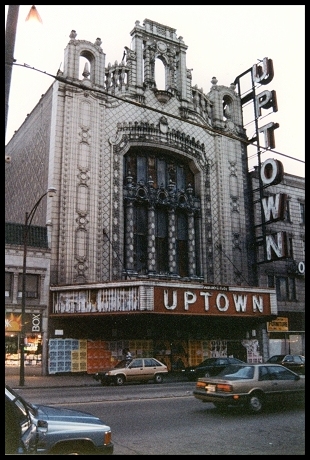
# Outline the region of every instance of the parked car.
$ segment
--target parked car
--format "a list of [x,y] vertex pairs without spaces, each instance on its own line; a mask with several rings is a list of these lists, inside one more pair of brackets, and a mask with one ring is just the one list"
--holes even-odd
[[227,366],[230,364],[234,364],[245,363],[237,358],[229,357],[219,357],[215,358],[208,358],[199,364],[200,365],[187,367],[181,371],[187,377],[189,381],[194,381],[198,379],[196,378],[202,377],[206,377],[215,376]]
[[111,437],[111,428],[100,419],[89,413],[62,408],[56,406],[34,405],[28,402],[9,386],[5,384],[5,455],[16,454],[67,455],[113,455],[114,446]]
[[226,408],[229,406],[243,406],[253,413],[258,413],[262,411],[264,407],[271,403],[276,402],[286,404],[292,400],[300,400],[304,401],[305,393],[305,376],[301,376],[281,365],[265,363],[266,364],[233,364],[224,369],[220,374],[215,377],[205,378],[199,378],[196,383],[196,387],[193,393],[194,397],[204,402],[210,402],[219,408]]
[[281,354],[279,355],[275,355],[271,357],[267,360],[267,363],[280,364],[290,369],[299,374],[301,374],[305,375],[305,356],[301,355],[294,355],[290,354],[284,355],[285,354]]
[[115,367],[104,370],[95,374],[94,378],[102,383],[102,385],[108,385],[112,384],[120,386],[127,382],[147,382],[151,380],[155,383],[162,383],[163,381],[164,375],[168,373],[168,369],[166,365],[154,358],[135,358],[130,361],[123,360],[118,363]]

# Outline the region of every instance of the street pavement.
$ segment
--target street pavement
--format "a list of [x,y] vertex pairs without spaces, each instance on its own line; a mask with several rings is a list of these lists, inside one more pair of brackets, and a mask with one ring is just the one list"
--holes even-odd
[[[101,383],[95,380],[92,375],[84,373],[66,373],[59,375],[52,374],[48,375],[42,375],[42,369],[40,365],[36,366],[28,365],[30,366],[25,366],[24,379],[24,385],[20,387],[20,370],[18,366],[5,366],[5,383],[14,388],[35,388],[70,387],[101,386]],[[165,382],[186,381],[188,380],[180,374],[182,373],[169,373],[165,378]]]

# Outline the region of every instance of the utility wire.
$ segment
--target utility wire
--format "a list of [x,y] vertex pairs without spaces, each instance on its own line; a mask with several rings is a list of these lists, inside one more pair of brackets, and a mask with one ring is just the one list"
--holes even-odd
[[223,254],[229,261],[236,270],[239,276],[246,282],[249,287],[250,285],[248,281],[242,274],[238,268],[236,266],[226,254],[224,250],[222,249],[222,245],[220,244],[216,244],[215,246],[219,251],[223,253]]
[[103,236],[106,236],[110,245],[112,249],[115,253],[122,266],[124,271],[127,277],[128,276],[130,280],[131,278],[131,277],[124,265],[124,264],[118,253],[113,246],[113,243],[112,243],[110,238],[108,234],[104,228],[103,229]]
[[[25,63],[21,64],[15,62],[11,63],[5,63],[11,65],[15,65],[39,72],[51,77],[60,82],[76,87],[80,89],[98,93],[121,101],[127,103],[134,105],[138,107],[147,109],[174,119],[184,122],[184,119],[176,115],[154,108],[133,100],[111,94],[107,91],[91,88],[90,88],[82,83],[76,83],[70,80],[59,75],[54,75],[36,68],[32,67]],[[248,140],[233,134],[224,133],[208,126],[190,120],[186,120],[186,123],[196,126],[209,131],[216,135],[220,135],[229,138],[237,140],[249,146],[257,147],[255,141]],[[303,163],[305,163],[305,161],[290,156],[277,151],[271,149],[267,149],[268,151],[281,156]]]

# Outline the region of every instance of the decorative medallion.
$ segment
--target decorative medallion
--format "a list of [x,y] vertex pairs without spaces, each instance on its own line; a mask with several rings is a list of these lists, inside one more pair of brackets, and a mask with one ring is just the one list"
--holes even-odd
[[163,42],[158,42],[157,44],[157,48],[159,52],[163,53],[166,52],[167,48],[166,44]]
[[164,117],[161,117],[159,122],[159,126],[161,133],[166,134],[168,131],[168,123],[167,118],[163,116]]

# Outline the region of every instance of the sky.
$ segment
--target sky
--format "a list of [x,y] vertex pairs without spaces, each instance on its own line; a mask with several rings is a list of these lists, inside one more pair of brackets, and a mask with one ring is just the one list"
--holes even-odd
[[[106,65],[121,62],[125,46],[131,46],[131,33],[138,19],[142,25],[145,18],[176,29],[177,38],[181,36],[188,47],[186,61],[187,68],[192,69],[192,85],[209,93],[212,77],[216,77],[219,85],[229,86],[240,75],[265,58],[273,59],[274,77],[269,84],[261,87],[256,93],[267,90],[276,92],[278,111],[262,110],[262,116],[258,122],[259,128],[271,122],[279,124],[279,128],[275,130],[275,149],[262,153],[261,162],[273,157],[282,162],[285,172],[305,178],[305,5],[137,5],[35,5],[43,23],[25,22],[26,18],[32,5],[21,5],[19,11],[14,56],[17,65],[13,65],[9,102],[6,138],[7,143],[53,82],[53,78],[46,74],[56,75],[58,69],[63,69],[64,50],[68,43],[71,30],[76,30],[78,39],[94,42],[98,36],[102,41],[101,47],[106,55]],[[243,111],[247,137],[251,138],[254,134],[252,104]],[[248,147],[249,169],[257,164],[257,147]],[[5,20],[9,8],[5,5]]]

